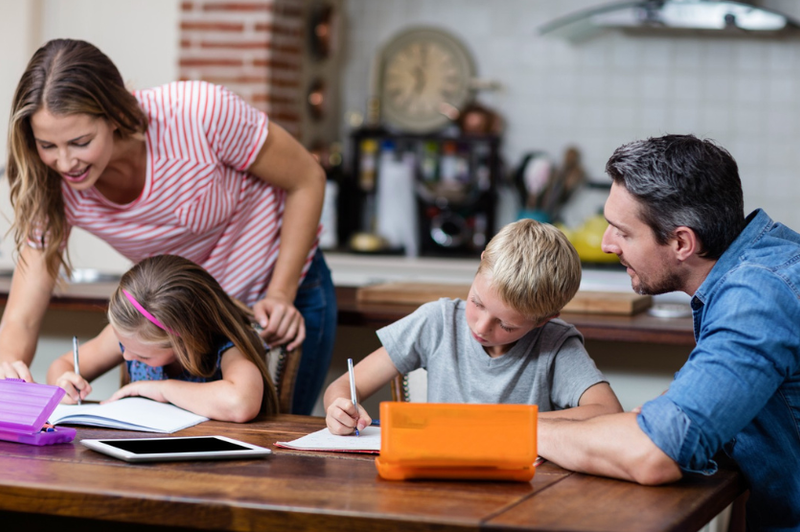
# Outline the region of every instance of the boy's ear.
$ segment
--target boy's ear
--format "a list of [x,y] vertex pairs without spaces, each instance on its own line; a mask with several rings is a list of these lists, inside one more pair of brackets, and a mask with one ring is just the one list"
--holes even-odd
[[544,319],[538,324],[537,323],[536,328],[540,327],[544,325],[550,321],[559,317],[560,316],[560,312],[553,315]]

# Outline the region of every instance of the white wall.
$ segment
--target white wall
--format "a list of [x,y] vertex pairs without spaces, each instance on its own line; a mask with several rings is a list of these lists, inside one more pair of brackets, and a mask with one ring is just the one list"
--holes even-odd
[[[800,230],[800,98],[800,37],[780,39],[701,37],[668,37],[662,34],[634,37],[615,31],[580,44],[537,34],[537,27],[557,17],[591,7],[610,3],[606,0],[437,0],[346,0],[347,22],[342,93],[344,111],[364,112],[374,51],[399,31],[413,25],[434,25],[450,31],[463,41],[475,57],[479,77],[499,80],[507,89],[501,93],[481,93],[478,99],[500,111],[507,121],[503,150],[507,164],[516,167],[525,151],[545,150],[560,160],[566,146],[576,144],[582,152],[585,167],[592,178],[603,179],[605,162],[616,147],[631,140],[668,133],[690,133],[715,139],[730,150],[739,163],[745,194],[746,209],[764,206],[774,218]],[[785,0],[761,0],[758,4],[780,9],[800,19],[800,2]]]
[[[53,38],[70,38],[86,40],[96,45],[115,62],[130,89],[159,85],[176,79],[179,36],[179,0],[127,0],[123,1],[89,0],[0,0],[0,114],[0,165],[5,166],[8,116],[15,87],[30,57],[38,47]],[[79,268],[91,267],[114,272],[122,272],[128,268],[129,262],[100,240],[80,230],[75,230],[70,242],[70,253],[75,266]],[[9,203],[7,182],[3,180],[0,189],[0,234],[5,235],[14,214]],[[0,268],[12,265],[13,240],[10,235],[4,238],[0,247]]]

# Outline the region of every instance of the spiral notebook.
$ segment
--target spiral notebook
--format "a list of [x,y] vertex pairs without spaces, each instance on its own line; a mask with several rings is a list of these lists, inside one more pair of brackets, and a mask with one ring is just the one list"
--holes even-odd
[[73,405],[59,404],[49,418],[50,423],[56,425],[81,425],[120,429],[132,431],[163,433],[172,433],[198,424],[209,419],[168,403],[162,403],[139,397],[129,397],[103,404],[93,404]]

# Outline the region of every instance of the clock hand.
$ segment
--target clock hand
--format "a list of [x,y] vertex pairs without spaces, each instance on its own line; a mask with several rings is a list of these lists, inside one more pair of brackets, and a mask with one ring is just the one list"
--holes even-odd
[[425,82],[425,78],[423,69],[419,66],[416,66],[413,71],[414,83],[414,93],[420,94],[424,88]]

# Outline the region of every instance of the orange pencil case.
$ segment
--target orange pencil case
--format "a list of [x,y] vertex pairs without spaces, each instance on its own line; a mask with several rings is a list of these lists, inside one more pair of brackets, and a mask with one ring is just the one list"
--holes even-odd
[[380,406],[381,438],[381,450],[375,466],[383,479],[396,480],[420,478],[530,481],[535,473],[534,463],[537,457],[536,425],[538,410],[537,405],[417,403],[382,402]]

